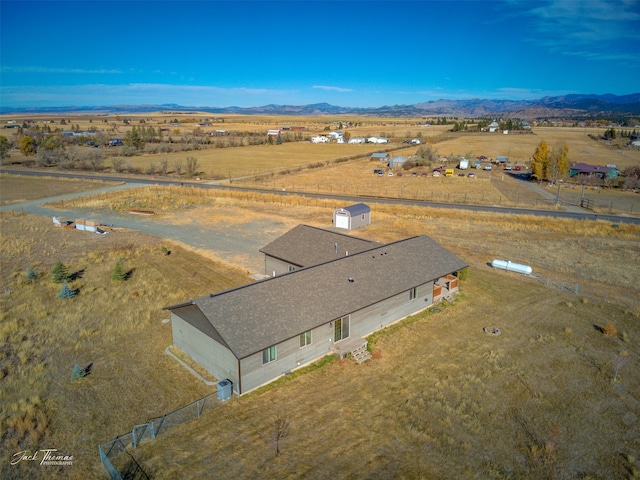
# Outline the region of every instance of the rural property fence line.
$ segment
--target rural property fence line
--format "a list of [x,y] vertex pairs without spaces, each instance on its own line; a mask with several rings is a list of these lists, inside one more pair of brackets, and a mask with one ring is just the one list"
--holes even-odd
[[[587,297],[597,302],[608,303],[635,310],[640,307],[640,298],[626,295],[604,289],[600,289],[573,281],[554,277],[546,275],[532,274],[528,275],[511,272],[517,275],[525,281],[531,282],[551,288],[581,296]],[[487,264],[482,264],[475,262],[475,266],[487,266]]]
[[101,462],[112,480],[146,480],[150,478],[130,453],[129,449],[134,448],[143,443],[153,440],[160,434],[175,426],[197,419],[206,411],[215,409],[223,404],[217,392],[208,395],[198,400],[172,412],[133,427],[131,431],[98,446]]

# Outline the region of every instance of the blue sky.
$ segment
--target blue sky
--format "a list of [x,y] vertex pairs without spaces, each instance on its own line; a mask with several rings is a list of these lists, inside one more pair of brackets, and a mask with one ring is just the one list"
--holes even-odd
[[270,104],[305,104],[325,102],[341,106],[364,107],[415,103],[440,99],[529,99],[573,93],[621,95],[640,92],[640,0],[611,0],[375,1],[356,2],[342,1],[172,1],[104,0],[66,1],[0,0],[0,107],[72,106],[174,103],[189,106],[256,106]]

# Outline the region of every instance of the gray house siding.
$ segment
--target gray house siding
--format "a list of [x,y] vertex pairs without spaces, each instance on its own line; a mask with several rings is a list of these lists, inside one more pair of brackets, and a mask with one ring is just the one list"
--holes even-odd
[[301,267],[285,261],[269,256],[265,256],[265,275],[274,276],[282,275],[291,271],[295,271]]
[[171,317],[172,326],[173,344],[181,350],[189,354],[191,358],[202,366],[219,380],[228,379],[232,381],[234,390],[238,393],[238,386],[240,377],[238,371],[238,362],[232,352],[224,346],[206,335],[203,335],[201,331],[172,312]]
[[351,336],[355,336],[364,337],[375,331],[385,327],[402,319],[410,315],[420,312],[433,304],[433,282],[417,287],[417,296],[413,299],[409,299],[410,291],[403,292],[351,314],[350,320]]
[[266,384],[287,373],[303,366],[330,353],[329,349],[333,329],[327,324],[311,330],[312,341],[310,345],[300,347],[300,340],[299,336],[287,340],[276,345],[276,360],[264,365],[261,351],[241,360],[242,384],[242,394]]
[[[332,325],[328,323],[312,330],[312,344],[301,348],[298,336],[276,345],[277,358],[266,365],[262,365],[262,351],[246,358],[241,361],[242,383],[242,394],[269,383],[276,378],[316,360],[328,354],[332,353],[330,349],[334,342]],[[406,291],[358,311],[349,314],[349,337],[345,338],[364,337],[379,329],[383,328],[408,316],[419,312],[432,305],[433,301],[433,282],[416,287],[417,296],[410,300],[410,291]]]

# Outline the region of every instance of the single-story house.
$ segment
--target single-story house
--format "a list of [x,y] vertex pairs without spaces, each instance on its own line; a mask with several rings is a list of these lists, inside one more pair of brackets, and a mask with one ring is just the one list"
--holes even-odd
[[406,157],[402,156],[395,156],[390,159],[389,163],[389,167],[392,168],[400,168],[405,164],[408,159]]
[[458,290],[457,272],[467,266],[464,262],[429,237],[421,235],[381,246],[236,288],[212,294],[167,307],[171,315],[173,343],[219,379],[231,380],[235,393],[242,395],[328,354],[354,352],[349,345],[366,345],[365,336],[426,308]]
[[351,236],[346,234],[307,225],[299,225],[260,249],[259,251],[265,255],[265,276],[277,276],[310,266],[316,265],[345,256],[352,255],[381,245],[380,243]]
[[333,222],[334,227],[350,230],[371,224],[371,211],[370,207],[363,203],[359,203],[347,207],[339,208],[335,210],[334,209]]
[[498,122],[494,121],[490,123],[487,128],[488,128],[489,132],[494,133],[492,132],[496,132],[499,128],[499,126]]
[[330,140],[327,136],[319,135],[311,138],[311,142],[314,143],[328,143]]
[[496,163],[501,164],[509,163],[508,162],[508,156],[496,156]]
[[281,134],[281,133],[280,129],[269,129],[267,133],[268,136],[277,136]]
[[618,176],[618,169],[614,167],[593,165],[578,162],[571,165],[569,171],[569,177],[581,176],[588,177],[597,177],[601,179],[616,179]]
[[389,155],[388,153],[380,152],[375,152],[377,153],[372,153],[371,157],[370,155],[370,160],[377,160],[386,163],[388,163]]

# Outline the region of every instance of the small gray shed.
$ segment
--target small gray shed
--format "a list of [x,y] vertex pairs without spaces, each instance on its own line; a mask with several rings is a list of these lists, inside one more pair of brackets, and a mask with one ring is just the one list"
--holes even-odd
[[333,223],[335,227],[350,230],[365,226],[371,223],[371,212],[370,207],[363,203],[359,203],[347,207],[335,209],[334,214]]

